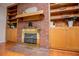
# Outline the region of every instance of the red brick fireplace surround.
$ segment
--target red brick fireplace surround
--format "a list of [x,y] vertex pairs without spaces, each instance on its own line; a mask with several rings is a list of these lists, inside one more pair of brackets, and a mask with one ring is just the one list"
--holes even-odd
[[[38,28],[40,28],[40,46],[48,48],[48,39],[49,35],[48,37],[48,32],[49,28],[48,30],[49,26],[49,22],[48,18],[49,20],[48,15],[49,17],[48,11],[49,7],[48,9],[48,4],[46,3],[28,3],[24,4],[19,4],[18,7],[18,14],[22,13],[26,8],[32,7],[36,7],[40,10],[44,10],[44,16],[43,20],[39,21],[37,21],[31,22],[34,24],[32,25]],[[20,22],[19,20],[18,26],[18,30],[19,28],[18,33],[18,40],[21,40],[22,36],[22,33],[21,35],[22,31],[23,28],[28,26],[28,22],[22,21]]]

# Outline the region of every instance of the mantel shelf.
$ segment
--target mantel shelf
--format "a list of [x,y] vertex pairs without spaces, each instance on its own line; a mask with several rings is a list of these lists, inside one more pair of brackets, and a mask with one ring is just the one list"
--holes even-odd
[[51,16],[50,19],[53,20],[61,19],[70,18],[75,16],[79,17],[79,14],[73,14],[71,15],[63,15],[55,16]]
[[43,10],[38,11],[33,13],[25,13],[17,15],[16,16],[15,18],[17,19],[22,18],[29,17],[37,15],[43,15]]

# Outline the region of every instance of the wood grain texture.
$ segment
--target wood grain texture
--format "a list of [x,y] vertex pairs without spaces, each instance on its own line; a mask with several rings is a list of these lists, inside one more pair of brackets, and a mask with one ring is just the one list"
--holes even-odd
[[64,27],[59,27],[61,28],[57,27],[53,29],[50,29],[49,32],[49,44],[50,48],[54,48],[66,50],[77,51],[79,51],[79,42],[78,44],[79,40],[79,35],[78,37],[79,33],[79,27],[70,27],[72,28]]
[[7,28],[7,41],[17,42],[17,29],[15,29]]
[[16,18],[21,18],[31,16],[43,14],[43,10],[38,11],[33,13],[25,13],[17,15],[16,14]]
[[62,28],[60,27],[52,29],[49,30],[49,40],[50,48],[65,49],[66,45],[66,40],[65,27]]

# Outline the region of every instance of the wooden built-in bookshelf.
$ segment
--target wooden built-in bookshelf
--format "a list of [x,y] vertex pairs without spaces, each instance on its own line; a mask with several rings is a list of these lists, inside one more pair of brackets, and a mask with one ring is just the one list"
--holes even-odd
[[[66,50],[75,51],[79,51],[79,42],[78,44],[79,40],[79,4],[77,3],[56,3],[58,4],[54,3],[51,3],[50,6],[50,21],[49,36],[49,46],[50,48],[59,49]],[[71,26],[70,27],[68,23],[69,21],[73,21],[73,25]]]
[[7,20],[9,20],[9,21],[14,19],[17,14],[17,4],[15,4],[11,6],[8,6],[7,11]]
[[17,8],[18,4],[14,4],[7,7],[7,25],[6,32],[7,30],[6,37],[6,41],[8,42],[9,41],[13,42],[17,42],[17,27],[18,21],[15,17],[17,14]]
[[[73,17],[77,17],[77,20],[76,18],[77,22],[79,18],[79,4],[77,3],[60,3],[54,4],[56,3],[51,3],[50,6],[50,21],[58,21],[56,20],[60,21],[58,20],[62,21],[60,20],[64,21],[62,20],[66,21]],[[76,21],[75,21],[75,22],[76,22]]]

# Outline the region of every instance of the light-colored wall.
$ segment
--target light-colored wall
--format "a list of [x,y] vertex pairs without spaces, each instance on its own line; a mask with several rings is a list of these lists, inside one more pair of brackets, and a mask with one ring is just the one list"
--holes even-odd
[[0,3],[0,44],[2,42],[6,42],[6,22],[7,10],[7,6],[9,6],[15,3]]
[[0,42],[5,42],[6,40],[5,41],[6,37],[6,7],[0,6]]

